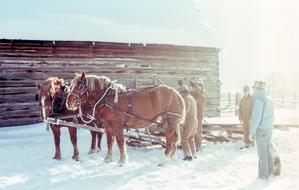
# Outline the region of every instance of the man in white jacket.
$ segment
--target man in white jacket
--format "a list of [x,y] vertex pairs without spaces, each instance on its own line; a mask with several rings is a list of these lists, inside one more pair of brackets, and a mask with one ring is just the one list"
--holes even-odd
[[256,81],[254,85],[253,103],[252,120],[250,130],[251,137],[255,137],[258,153],[259,160],[258,169],[258,179],[268,179],[270,175],[274,175],[274,164],[273,157],[271,149],[273,124],[274,118],[274,105],[272,100],[267,96],[265,88],[266,88],[266,83],[261,81]]

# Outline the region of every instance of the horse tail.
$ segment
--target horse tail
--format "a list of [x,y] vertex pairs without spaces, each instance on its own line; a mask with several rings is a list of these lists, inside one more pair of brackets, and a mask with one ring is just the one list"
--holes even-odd
[[186,112],[185,106],[185,102],[182,96],[176,91],[178,103],[178,106],[181,106],[180,112],[181,110],[180,116],[177,123],[176,124],[175,128],[175,132],[177,136],[176,146],[177,144],[178,146],[181,142],[181,125],[182,127],[185,122]]
[[185,123],[186,113],[185,102],[182,96],[177,92],[177,95],[180,97],[178,97],[181,101],[182,108],[181,109],[181,114],[180,112],[181,116],[179,118],[179,124],[181,124],[181,125]]

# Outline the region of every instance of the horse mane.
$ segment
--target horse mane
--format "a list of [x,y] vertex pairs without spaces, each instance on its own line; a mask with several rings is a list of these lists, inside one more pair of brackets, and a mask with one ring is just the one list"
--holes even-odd
[[47,78],[44,82],[42,86],[45,87],[45,85],[48,89],[49,88],[51,96],[54,96],[55,92],[55,85],[56,83],[60,83],[63,87],[64,85],[64,79],[56,77],[51,77]]
[[[86,83],[88,91],[94,91],[96,84],[98,84],[100,88],[100,89],[104,89],[110,85],[115,89],[118,89],[118,93],[125,92],[126,92],[126,89],[124,85],[110,81],[112,80],[105,76],[90,75],[86,75],[85,80],[86,78]],[[73,86],[80,77],[80,75],[76,75],[76,77],[72,80],[71,85],[71,89]]]

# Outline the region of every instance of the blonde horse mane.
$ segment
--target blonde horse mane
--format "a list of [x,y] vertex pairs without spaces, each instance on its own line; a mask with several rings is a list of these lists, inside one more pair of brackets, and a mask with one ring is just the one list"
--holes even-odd
[[[118,93],[121,92],[126,92],[126,87],[121,84],[113,82],[108,77],[104,76],[90,75],[86,75],[85,80],[86,78],[86,83],[88,91],[94,91],[96,83],[97,84],[98,84],[101,90],[106,88],[110,83],[114,89],[118,89]],[[76,74],[76,77],[72,80],[71,85],[71,90],[73,86],[75,86],[78,80],[81,76],[81,75]]]
[[49,90],[52,97],[53,95],[54,97],[55,91],[55,85],[56,83],[60,83],[63,87],[64,83],[64,79],[63,79],[56,77],[51,77],[47,78],[43,84],[42,83],[43,88],[47,88],[44,90]]

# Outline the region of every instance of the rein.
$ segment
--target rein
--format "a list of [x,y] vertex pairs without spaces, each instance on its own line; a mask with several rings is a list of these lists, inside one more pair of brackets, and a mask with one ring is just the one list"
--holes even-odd
[[95,110],[97,106],[102,100],[106,95],[110,89],[114,89],[113,88],[112,86],[109,86],[105,91],[103,95],[101,97],[95,104],[93,107],[92,115],[88,115],[88,116],[90,119],[91,120],[87,121],[83,118],[82,109],[82,107],[81,100],[79,96],[73,93],[70,93],[76,96],[78,99],[79,97],[80,103],[79,112],[79,116],[82,121],[87,124],[91,123],[94,119],[95,121]]

